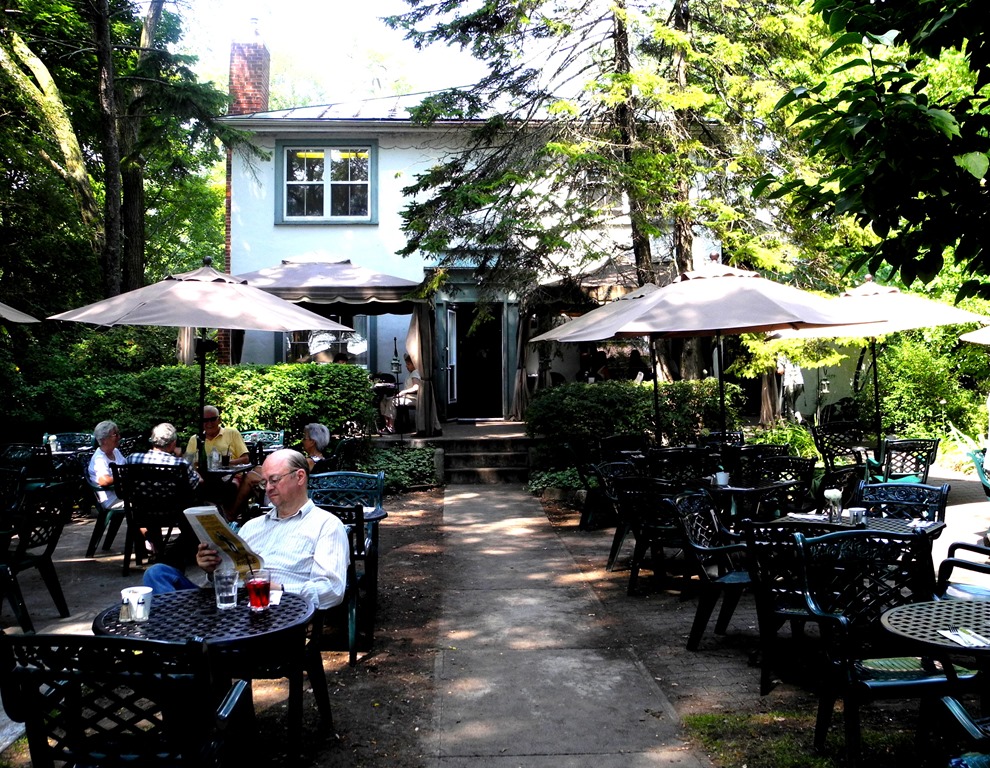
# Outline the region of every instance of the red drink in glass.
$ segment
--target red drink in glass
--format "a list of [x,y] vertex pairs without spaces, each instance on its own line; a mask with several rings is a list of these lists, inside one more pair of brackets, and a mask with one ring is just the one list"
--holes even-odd
[[249,575],[245,585],[247,591],[249,608],[253,611],[260,612],[267,610],[269,607],[270,593],[270,579],[269,574],[265,571],[258,570]]

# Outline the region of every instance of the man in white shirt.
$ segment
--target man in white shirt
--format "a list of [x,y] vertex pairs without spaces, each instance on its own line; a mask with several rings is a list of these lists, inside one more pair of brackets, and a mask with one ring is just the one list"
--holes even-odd
[[[240,536],[262,557],[271,573],[272,588],[304,596],[322,610],[342,603],[346,586],[346,575],[349,562],[349,545],[345,528],[337,517],[315,506],[309,498],[307,489],[308,465],[304,456],[296,450],[284,449],[272,453],[264,462],[261,472],[273,510],[244,524]],[[145,571],[144,583],[158,593],[197,587],[181,571],[169,565],[157,564]],[[221,562],[220,554],[208,544],[200,543],[196,557],[197,565],[209,575]]]

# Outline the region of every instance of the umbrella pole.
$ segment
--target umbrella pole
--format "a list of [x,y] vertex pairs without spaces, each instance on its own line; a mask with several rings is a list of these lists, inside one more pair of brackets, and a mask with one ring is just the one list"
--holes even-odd
[[205,328],[201,330],[201,335],[196,340],[196,355],[200,368],[199,404],[197,444],[197,458],[199,470],[203,473],[208,465],[206,454],[204,410],[206,397],[206,355],[210,348],[215,348],[215,344],[211,344],[206,337]]
[[655,345],[655,339],[650,335],[649,340],[650,357],[653,376],[653,394],[654,416],[654,439],[659,446],[660,430],[660,413],[658,387],[657,364],[657,359]]
[[873,368],[873,377],[875,404],[875,429],[877,437],[876,450],[879,451],[882,446],[882,435],[881,410],[876,348],[876,338],[871,336],[870,345]]
[[722,340],[721,333],[717,331],[715,336],[716,344],[716,348],[718,383],[720,407],[720,425],[723,437],[725,436],[727,427],[724,380],[723,373],[723,363]]

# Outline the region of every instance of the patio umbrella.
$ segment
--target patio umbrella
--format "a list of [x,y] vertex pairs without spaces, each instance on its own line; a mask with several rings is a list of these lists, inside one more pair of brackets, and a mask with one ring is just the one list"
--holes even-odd
[[606,312],[600,307],[580,319],[599,314],[582,324],[582,328],[567,334],[565,341],[590,341],[610,338],[649,335],[652,339],[715,336],[718,367],[721,430],[725,430],[725,404],[721,341],[721,336],[764,332],[778,329],[836,325],[850,321],[869,322],[873,316],[861,310],[859,314],[844,313],[835,308],[833,301],[762,277],[758,273],[720,265],[714,265],[702,271],[686,272],[666,286],[631,299],[628,306]]
[[28,314],[14,308],[4,303],[0,303],[0,319],[21,323],[33,323],[40,322],[40,320]]
[[[351,329],[247,284],[242,280],[211,268],[207,258],[206,265],[193,271],[169,276],[159,282],[75,309],[57,314],[48,318],[106,326],[127,325],[143,325],[165,327],[187,327],[212,328],[285,332],[304,330],[324,330],[347,331]],[[205,404],[205,374],[208,345],[202,336],[197,342],[197,356],[200,366],[200,427],[198,445],[205,451],[202,411]]]
[[877,363],[876,338],[883,335],[909,330],[947,325],[977,323],[990,324],[990,318],[917,295],[902,293],[897,287],[878,285],[869,276],[864,283],[845,292],[834,300],[836,306],[849,311],[850,317],[865,312],[873,312],[881,321],[866,324],[850,322],[838,326],[781,330],[774,335],[782,339],[833,338],[869,338],[873,370],[875,426],[878,447],[881,443],[881,408]]

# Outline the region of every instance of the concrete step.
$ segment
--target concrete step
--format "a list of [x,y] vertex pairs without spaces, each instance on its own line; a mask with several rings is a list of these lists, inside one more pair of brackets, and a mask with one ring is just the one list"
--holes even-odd
[[445,468],[450,469],[478,468],[487,467],[513,467],[524,468],[528,466],[528,453],[524,451],[520,452],[479,452],[451,453],[445,451]]
[[482,484],[525,483],[528,479],[528,469],[524,467],[473,467],[475,468],[452,469],[444,469],[445,484]]
[[445,451],[449,453],[494,452],[505,452],[520,451],[524,452],[529,449],[530,442],[528,438],[501,438],[495,437],[480,439],[445,439],[441,442]]

